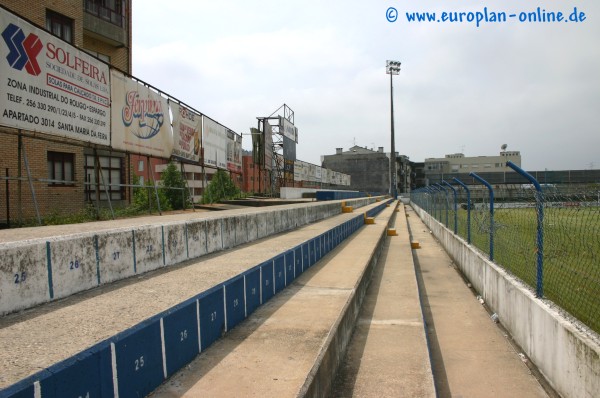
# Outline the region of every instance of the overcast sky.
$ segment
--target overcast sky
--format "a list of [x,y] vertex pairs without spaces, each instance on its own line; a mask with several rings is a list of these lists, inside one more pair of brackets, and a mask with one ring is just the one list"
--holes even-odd
[[[269,115],[285,103],[295,112],[295,125],[299,128],[298,160],[319,164],[322,155],[334,154],[337,147],[365,146],[390,150],[390,80],[385,71],[386,59],[402,61],[402,72],[393,79],[396,135],[396,151],[416,161],[462,151],[466,156],[497,155],[502,144],[521,152],[523,167],[529,170],[600,169],[600,0],[468,0],[412,1],[218,0],[133,1],[133,75],[190,105],[237,132],[245,134],[256,125],[256,117]],[[568,16],[575,6],[586,14],[585,22],[521,23],[516,18],[500,23],[410,23],[406,20],[406,12],[450,12],[505,11],[507,15],[533,11],[539,6],[547,11],[561,11]],[[392,23],[386,19],[390,7],[397,9],[398,19]],[[251,149],[251,138],[245,135],[243,148]]]

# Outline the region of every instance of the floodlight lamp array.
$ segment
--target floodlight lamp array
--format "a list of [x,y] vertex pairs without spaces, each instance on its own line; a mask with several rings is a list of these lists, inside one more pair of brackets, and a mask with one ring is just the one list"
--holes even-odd
[[399,61],[386,60],[386,73],[389,74],[398,75],[401,69],[400,70],[401,62]]

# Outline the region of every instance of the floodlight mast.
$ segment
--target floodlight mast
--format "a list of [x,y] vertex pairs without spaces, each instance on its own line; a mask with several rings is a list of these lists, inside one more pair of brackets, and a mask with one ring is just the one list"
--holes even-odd
[[397,196],[396,171],[395,146],[394,117],[393,94],[393,75],[399,75],[400,71],[401,62],[397,61],[387,60],[386,63],[386,73],[390,75],[390,92],[391,114],[391,141],[390,164],[390,196],[395,199]]

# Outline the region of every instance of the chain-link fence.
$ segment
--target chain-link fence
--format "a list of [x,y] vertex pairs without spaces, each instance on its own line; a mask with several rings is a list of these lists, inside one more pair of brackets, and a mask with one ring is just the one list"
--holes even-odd
[[452,187],[456,190],[456,197],[446,182],[415,191],[411,195],[411,200],[451,230],[488,255],[490,259],[532,287],[538,296],[548,298],[595,331],[600,333],[600,185],[584,186],[527,184],[506,184],[488,188],[484,185],[460,186],[461,181],[453,181]]

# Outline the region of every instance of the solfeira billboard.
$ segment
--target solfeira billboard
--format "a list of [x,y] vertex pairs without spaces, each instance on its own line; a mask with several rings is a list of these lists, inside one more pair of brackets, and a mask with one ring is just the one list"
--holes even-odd
[[109,66],[82,51],[21,19],[12,13],[0,8],[0,69],[2,80],[0,87],[0,124],[14,128],[45,133],[106,146],[110,145],[110,112],[111,96]]

